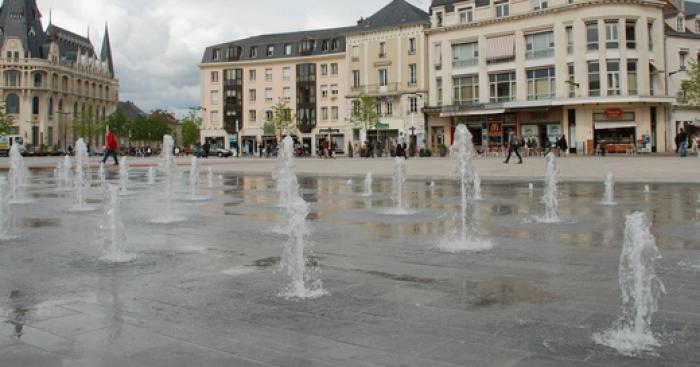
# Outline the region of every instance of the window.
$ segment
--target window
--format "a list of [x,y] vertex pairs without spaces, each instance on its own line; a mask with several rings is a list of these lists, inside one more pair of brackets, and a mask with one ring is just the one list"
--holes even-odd
[[440,106],[442,105],[443,95],[443,91],[442,78],[438,78],[440,77],[436,78],[436,82],[437,100],[437,105]]
[[328,86],[326,85],[321,85],[320,90],[321,88],[321,98],[325,100],[326,99],[328,98]]
[[216,48],[218,49],[213,49],[212,55],[212,59],[215,60],[215,61],[220,59],[220,49]]
[[567,47],[567,52],[569,55],[573,55],[574,51],[574,45],[573,28],[572,26],[568,26],[566,27]]
[[536,10],[544,9],[548,8],[548,0],[533,0],[533,9]]
[[38,115],[40,110],[40,102],[39,97],[34,97],[32,101],[32,111],[33,115]]
[[551,57],[554,55],[554,37],[552,31],[551,31],[534,34],[526,35],[526,58],[531,59]]
[[273,72],[272,68],[269,68],[265,69],[265,77],[266,81],[271,81],[273,78]]
[[352,61],[359,61],[359,46],[352,46],[351,53]]
[[383,41],[379,43],[379,57],[382,58],[386,57],[386,42],[383,42]]
[[378,74],[379,72],[379,85],[382,86],[388,86],[388,73],[387,69],[379,69]]
[[20,112],[20,102],[19,98],[17,94],[8,94],[5,101],[6,103],[6,112],[9,114],[19,114]]
[[417,97],[410,97],[408,98],[409,106],[409,113],[417,113],[418,111],[418,101]]
[[361,105],[361,101],[357,100],[353,100],[352,103],[352,110],[351,112],[353,117],[358,117],[360,114]]
[[575,64],[572,62],[567,64],[568,74],[568,84],[569,98],[573,98],[576,97],[576,89],[577,87],[575,77]]
[[285,44],[285,53],[284,51],[285,56],[290,56],[292,53],[292,44]]
[[269,103],[273,101],[273,92],[272,88],[266,88],[265,91],[265,100],[268,104]]
[[599,50],[599,43],[598,26],[597,22],[590,22],[586,24],[587,46],[588,51]]
[[588,67],[588,74],[589,96],[600,96],[600,76],[599,61],[588,61],[587,65]]
[[358,89],[356,88],[360,88],[361,84],[360,71],[358,70],[354,70],[352,71],[353,75],[353,88]]
[[452,49],[453,53],[453,68],[460,68],[473,66],[478,64],[479,55],[478,50],[478,42],[472,42],[470,43],[465,43],[461,44],[453,45]]
[[283,90],[283,99],[286,101],[290,101],[291,99],[291,88],[289,87],[284,87]]
[[322,64],[320,69],[321,71],[321,76],[327,76],[328,74],[328,65],[326,64]]
[[682,70],[686,70],[687,68],[687,62],[688,50],[686,49],[682,49],[684,50],[679,51],[679,69]]
[[[8,86],[14,87],[16,86],[20,86],[21,82],[21,76],[20,72],[14,70],[10,70],[5,72],[5,85]],[[80,93],[79,90],[78,93]]]
[[613,60],[607,60],[607,77],[608,91],[608,95],[621,95],[620,62],[617,58]]
[[505,73],[489,74],[490,83],[491,103],[508,102],[514,99],[516,91],[516,83],[515,72],[507,72]]
[[392,116],[393,114],[393,103],[392,99],[388,99],[386,102],[386,116]]
[[376,103],[376,111],[375,111],[377,116],[383,116],[382,111],[382,103]]
[[409,65],[409,69],[408,84],[411,85],[416,85],[417,83],[417,65],[415,64],[411,64]]
[[268,45],[267,48],[267,56],[270,57],[274,55],[274,46],[272,45]]
[[440,70],[441,69],[442,61],[442,48],[440,44],[435,44],[434,47],[434,63],[436,70]]
[[255,110],[249,110],[249,121],[251,122],[255,122],[257,119],[257,111]]
[[257,47],[251,47],[249,53],[250,51],[250,58],[257,58],[257,54],[258,50]]
[[338,121],[339,117],[339,108],[335,106],[331,107],[331,120],[334,121]]
[[337,76],[339,71],[338,64],[336,63],[331,63],[330,65],[331,71],[331,75],[336,76]]
[[303,40],[300,46],[302,54],[303,53],[309,53],[314,51],[315,47],[315,42],[314,40],[310,40],[306,39],[308,40]]
[[219,96],[219,92],[217,91],[211,91],[210,96],[210,101],[212,105],[220,104],[219,103],[220,99]]
[[211,72],[211,82],[214,83],[218,83],[219,81],[219,73],[218,71],[215,71]]
[[496,17],[498,18],[505,17],[509,15],[509,1],[507,0],[501,0],[495,2],[496,13]]
[[471,7],[466,7],[458,10],[459,14],[459,19],[460,23],[469,23],[473,21],[473,8]]
[[256,70],[249,70],[249,80],[251,81],[255,81],[256,79]]
[[555,71],[554,67],[547,67],[549,68],[536,69],[527,71],[528,95],[528,100],[536,100],[551,99],[556,95],[555,82]]
[[606,37],[606,48],[611,49],[615,49],[619,48],[619,41],[618,20],[605,21]]
[[627,68],[628,90],[628,95],[637,95],[638,93],[637,64],[637,60],[633,59],[627,59]]
[[408,53],[411,54],[415,54],[416,52],[416,38],[409,38],[409,42]]
[[274,117],[274,115],[273,111],[269,110],[266,110],[265,115],[266,113],[266,121],[270,122],[273,121]]
[[339,91],[338,84],[332,84],[331,87],[331,95],[333,98],[337,98],[339,94]]
[[282,72],[283,80],[288,81],[286,80],[290,80],[291,76],[291,71],[290,67],[284,67],[282,70]]
[[249,102],[256,102],[256,95],[257,97],[256,89],[249,89],[248,98],[249,96]]
[[329,116],[328,113],[328,108],[326,107],[322,107],[321,110],[321,120],[323,121],[327,121]]
[[338,39],[334,39],[332,40],[331,49],[334,50],[338,50],[340,46],[339,40]]
[[475,104],[479,102],[479,80],[478,75],[473,75],[471,76],[453,77],[454,97],[454,104]]
[[682,15],[681,15],[677,17],[677,21],[676,30],[678,32],[685,32],[685,28],[684,19]]
[[629,49],[636,49],[636,21],[632,20],[632,21],[627,20],[625,23],[625,25],[626,47]]
[[443,25],[443,13],[441,12],[437,12],[436,15],[436,26],[438,27],[442,27]]
[[34,76],[34,87],[38,87],[37,88],[42,86],[42,75],[39,73],[35,73]]
[[327,40],[323,40],[321,44],[321,51],[323,52],[328,51],[329,47],[328,41]]
[[649,22],[647,25],[648,33],[648,41],[649,49],[651,52],[654,48],[653,39],[653,32],[654,26],[653,22]]

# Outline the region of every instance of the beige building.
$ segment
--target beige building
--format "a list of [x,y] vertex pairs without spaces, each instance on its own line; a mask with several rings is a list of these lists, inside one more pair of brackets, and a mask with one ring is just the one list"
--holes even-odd
[[691,136],[700,137],[700,109],[689,104],[683,92],[682,87],[683,82],[689,80],[688,70],[691,61],[700,62],[700,3],[685,1],[682,8],[672,10],[666,13],[666,52],[668,83],[668,95],[676,98],[672,108],[671,121],[668,131],[670,143],[675,150],[675,136],[682,128]]
[[[106,28],[101,52],[98,56],[90,40],[52,24],[45,31],[41,22],[41,16],[35,1],[5,0],[0,11],[0,62],[2,99],[7,112],[15,120],[10,134],[20,136],[24,142],[39,149],[40,147],[64,149],[73,142],[71,122],[82,111],[93,111],[96,118],[104,118],[114,112],[119,96],[119,82],[115,77],[109,36]],[[102,138],[95,137],[94,144],[101,143]]]
[[430,130],[428,138],[433,148],[451,143],[455,125],[462,123],[468,126],[480,150],[500,151],[510,129],[528,142],[543,147],[555,142],[558,136],[565,135],[571,147],[578,153],[591,154],[602,144],[610,152],[629,152],[638,148],[644,151],[666,151],[670,148],[667,127],[672,99],[666,93],[664,34],[664,12],[669,6],[666,1],[644,0],[573,1],[567,0],[475,0],[465,1],[435,0],[431,6],[431,27],[428,31],[430,97],[428,109]]
[[[287,102],[299,130],[295,137],[300,155],[316,155],[323,142],[332,141],[337,154],[348,154],[348,145],[358,145],[366,138],[387,140],[408,134],[415,120],[416,132],[422,131],[424,124],[421,109],[427,94],[423,28],[428,25],[428,14],[402,0],[394,0],[378,12],[350,27],[259,36],[208,47],[200,64],[201,92],[201,105],[204,112],[202,141],[217,146],[236,149],[243,155],[257,155],[275,147],[277,138],[264,126],[272,119],[274,105],[280,101]],[[382,117],[377,127],[368,133],[351,121],[352,103],[363,92],[375,98]],[[352,42],[353,53],[348,53],[348,42]]]

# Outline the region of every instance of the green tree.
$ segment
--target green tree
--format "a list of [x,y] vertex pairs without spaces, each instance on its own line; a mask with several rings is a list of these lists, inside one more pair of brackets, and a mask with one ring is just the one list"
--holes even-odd
[[696,106],[696,107],[700,106],[700,64],[693,60],[689,61],[690,66],[687,71],[687,73],[690,79],[682,82],[682,89],[684,96],[682,102],[689,105]]
[[361,140],[365,141],[366,137],[367,131],[371,129],[375,129],[379,121],[379,117],[377,114],[377,107],[375,98],[363,94],[352,101],[352,111],[350,121],[357,128],[363,128],[363,136]]
[[181,122],[182,136],[182,140],[184,145],[191,145],[195,144],[200,141],[201,137],[201,132],[202,120],[195,111],[190,111],[183,119]]
[[277,104],[273,108],[273,113],[272,120],[267,123],[271,124],[268,129],[274,128],[272,133],[276,135],[279,141],[284,136],[297,134],[298,130],[296,125],[290,108],[287,102],[280,98]]
[[0,106],[0,134],[5,134],[9,133],[13,124],[14,120],[12,116],[7,114],[4,106]]
[[92,105],[84,111],[79,112],[73,120],[72,126],[73,130],[74,139],[83,138],[87,144],[94,146],[95,143],[99,141],[99,137],[104,130],[105,120],[97,117],[93,112]]
[[105,123],[108,128],[117,136],[123,137],[128,136],[128,131],[130,123],[126,117],[123,110],[121,108],[117,108],[115,112],[107,118]]

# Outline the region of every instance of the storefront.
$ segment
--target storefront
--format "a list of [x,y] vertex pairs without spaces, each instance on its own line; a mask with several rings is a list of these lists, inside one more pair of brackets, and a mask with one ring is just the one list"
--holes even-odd
[[346,146],[345,135],[338,129],[321,129],[315,138],[317,150],[319,155],[321,148],[325,146],[324,143],[330,143],[333,148],[336,155],[342,155],[346,154]]
[[521,111],[517,113],[517,117],[520,127],[520,136],[525,140],[527,145],[532,147],[543,148],[554,146],[563,133],[562,130],[562,107],[553,107],[533,110]]
[[205,143],[208,143],[211,147],[212,150],[219,148],[224,148],[225,146],[225,141],[223,137],[205,137]]
[[257,155],[257,151],[258,147],[257,146],[256,137],[254,136],[243,136],[241,139],[242,145],[242,149],[241,156],[250,156]]
[[369,130],[367,134],[367,138],[371,147],[374,147],[376,141],[378,143],[378,147],[383,154],[388,151],[391,142],[397,142],[399,138],[399,129],[389,129],[390,125],[388,124],[380,123],[377,124],[377,130]]
[[514,114],[505,113],[505,114],[473,116],[455,117],[451,133],[454,137],[454,131],[457,125],[464,124],[469,130],[473,138],[473,142],[476,150],[481,152],[485,151],[496,152],[502,151],[508,137],[509,131],[516,131],[516,119]]
[[273,135],[263,135],[261,138],[263,152],[263,156],[270,157],[276,155],[277,147],[277,137]]
[[602,112],[593,112],[593,119],[595,132],[593,145],[594,144],[596,151],[600,151],[601,149],[605,149],[607,153],[627,153],[636,149],[637,133],[637,124],[635,112],[627,111],[617,108],[610,108]]

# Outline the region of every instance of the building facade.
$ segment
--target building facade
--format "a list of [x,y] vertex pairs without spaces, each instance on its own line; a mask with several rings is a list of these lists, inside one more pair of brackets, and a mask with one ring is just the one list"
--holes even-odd
[[428,31],[430,88],[430,139],[433,146],[451,143],[455,126],[462,123],[468,126],[479,149],[486,151],[501,151],[509,131],[514,131],[529,143],[539,147],[548,147],[564,134],[574,151],[589,155],[602,147],[609,152],[631,152],[642,141],[641,148],[647,151],[665,151],[670,147],[666,129],[672,100],[665,91],[664,10],[667,5],[665,1],[585,1],[551,0],[515,1],[499,0],[453,1],[435,0],[431,7],[432,28]]
[[[356,25],[340,28],[259,36],[208,47],[200,65],[201,89],[201,105],[204,113],[203,120],[202,141],[217,146],[236,149],[243,155],[256,155],[277,144],[277,135],[265,127],[273,118],[275,104],[287,103],[298,130],[295,140],[301,155],[316,155],[324,142],[332,142],[337,154],[348,154],[349,146],[354,147],[366,139],[382,139],[384,144],[390,139],[407,136],[414,123],[422,131],[424,123],[421,100],[427,99],[427,87],[425,83],[424,36],[423,28],[429,24],[427,13],[401,0],[394,0],[371,17],[358,21]],[[376,99],[381,120],[369,132],[352,120],[352,102],[363,93]]]
[[92,111],[95,118],[104,118],[115,111],[119,95],[119,83],[115,76],[109,34],[106,27],[101,53],[97,54],[90,40],[50,23],[45,31],[42,25],[41,15],[35,1],[17,0],[5,0],[0,9],[0,64],[2,101],[7,112],[14,122],[10,134],[21,136],[25,143],[37,148],[43,147],[63,149],[72,144],[73,138],[71,123],[82,111]]
[[682,128],[691,136],[700,136],[700,109],[690,104],[686,98],[682,88],[683,83],[691,78],[688,74],[691,61],[700,62],[700,3],[685,1],[682,8],[666,13],[666,51],[668,83],[668,95],[676,98],[672,106],[671,121],[668,131],[670,143],[675,147],[675,136]]

